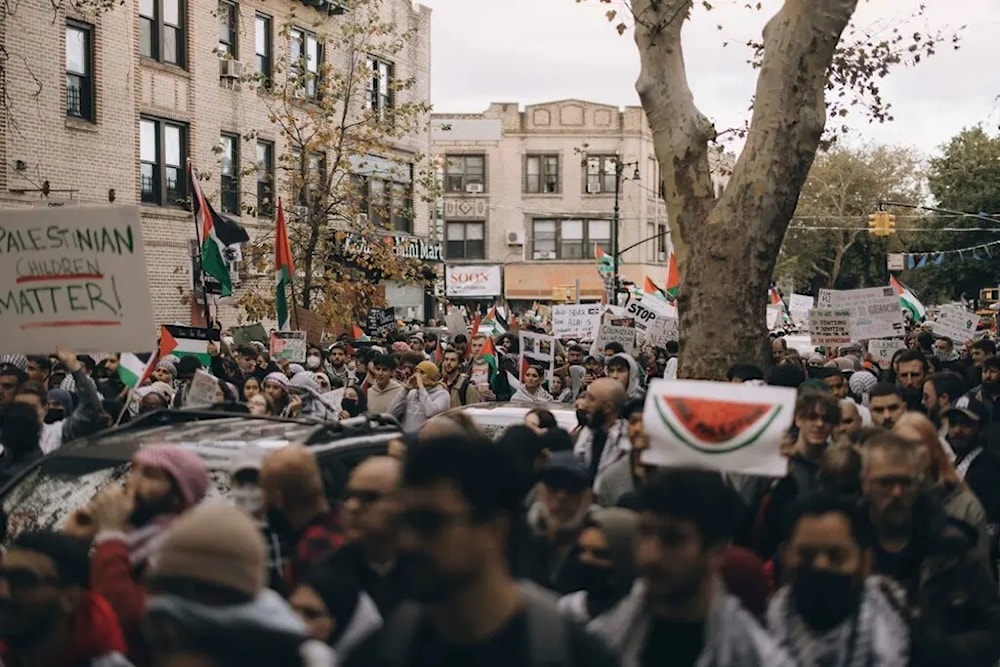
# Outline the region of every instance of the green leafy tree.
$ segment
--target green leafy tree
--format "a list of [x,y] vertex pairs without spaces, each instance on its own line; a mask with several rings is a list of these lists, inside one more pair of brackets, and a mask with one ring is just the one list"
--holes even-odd
[[[991,135],[980,125],[962,131],[942,147],[942,154],[930,161],[928,177],[929,187],[938,207],[959,212],[1000,214],[1000,135]],[[914,288],[923,299],[930,301],[945,301],[961,297],[976,298],[981,289],[1000,285],[1000,246],[992,246],[985,250],[945,255],[941,263],[905,272],[902,278]],[[936,214],[921,226],[935,228],[939,231],[905,233],[900,235],[907,252],[923,253],[970,248],[1000,240],[1000,215],[995,215],[995,224],[978,218]],[[998,231],[945,231],[949,229],[992,228]]]
[[[433,164],[414,139],[428,132],[430,105],[415,95],[416,78],[399,76],[386,65],[406,50],[417,28],[405,30],[388,20],[383,0],[342,0],[344,13],[333,20],[305,5],[282,26],[278,34],[292,46],[276,58],[270,80],[256,73],[246,77],[267,104],[270,122],[279,130],[285,149],[278,157],[279,176],[278,193],[287,193],[284,203],[290,243],[296,264],[295,299],[298,305],[321,315],[329,323],[346,325],[363,320],[369,307],[385,305],[377,283],[387,280],[409,283],[428,280],[418,262],[398,257],[392,236],[413,232],[416,200],[431,201],[435,191]],[[239,300],[251,320],[274,315],[273,292],[249,290]],[[267,267],[274,238],[258,239],[252,253]],[[301,37],[296,28],[309,15],[314,17],[315,43]],[[276,203],[272,200],[262,203],[270,216]]]
[[[880,202],[920,203],[925,199],[921,156],[912,148],[868,145],[854,148],[836,144],[832,149],[818,154],[800,194],[793,222],[785,236],[775,273],[777,279],[789,278],[801,289],[812,291],[822,288],[851,289],[881,283],[884,278],[886,241],[870,235],[868,229],[868,215],[878,209]],[[910,218],[911,210],[900,209],[900,224],[904,215]]]
[[[721,133],[696,104],[688,80],[681,34],[696,2],[692,0],[600,0],[627,9],[627,14],[611,10],[607,17],[625,30],[632,26],[642,66],[636,87],[648,120],[662,173],[666,205],[681,276],[679,304],[681,345],[680,373],[685,377],[722,378],[731,362],[741,359],[767,365],[770,359],[764,313],[767,293],[786,230],[827,127],[827,117],[841,118],[852,109],[861,109],[876,122],[892,118],[878,84],[896,66],[915,63],[954,38],[939,33],[911,32],[900,25],[890,31],[849,28],[859,0],[784,0],[764,28],[761,41],[751,44],[751,60],[759,72],[751,117],[745,131],[745,144],[723,195],[716,199],[710,176],[708,155]],[[707,0],[698,4],[709,10],[713,7]]]

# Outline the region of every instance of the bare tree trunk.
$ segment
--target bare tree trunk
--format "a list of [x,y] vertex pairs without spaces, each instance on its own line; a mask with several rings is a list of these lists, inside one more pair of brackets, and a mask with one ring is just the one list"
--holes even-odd
[[708,142],[716,138],[715,128],[697,108],[687,81],[680,34],[693,0],[635,0],[632,5],[642,69],[636,86],[652,130],[657,158],[663,167],[666,200],[681,276],[680,296],[681,372],[684,377],[721,379],[732,362],[745,361],[766,365],[770,359],[765,318],[767,292],[783,238],[827,122],[824,93],[828,70],[841,34],[856,9],[857,0],[788,0],[764,28],[764,50],[748,139],[722,198],[715,203],[708,167]]

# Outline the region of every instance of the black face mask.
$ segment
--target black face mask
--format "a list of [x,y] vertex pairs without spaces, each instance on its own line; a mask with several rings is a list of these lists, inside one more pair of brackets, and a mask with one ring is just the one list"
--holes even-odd
[[352,399],[343,399],[341,402],[342,409],[352,416],[356,416],[359,414],[358,405],[357,401]]
[[821,632],[828,631],[843,622],[850,616],[859,610],[862,586],[855,575],[834,573],[815,569],[811,567],[800,567],[793,574],[791,586],[791,597],[794,609],[811,629]]
[[134,506],[128,522],[132,526],[138,528],[145,526],[154,519],[162,515],[173,513],[175,510],[174,497],[169,494],[155,498],[148,498],[141,496],[136,496],[134,502]]
[[588,414],[585,410],[581,409],[577,409],[575,412],[578,425],[581,427],[587,426],[588,420]]
[[286,515],[280,510],[271,506],[267,506],[265,512],[267,525],[270,531],[278,535],[286,535],[290,533],[292,529],[291,524]]
[[603,427],[607,420],[605,412],[598,412],[596,413],[587,415],[587,425],[593,429],[599,429]]
[[589,595],[597,597],[605,597],[614,593],[618,589],[613,568],[602,567],[574,559],[570,564],[573,580]]
[[49,409],[46,414],[44,420],[44,424],[52,424],[60,421],[65,419],[65,411],[61,409]]

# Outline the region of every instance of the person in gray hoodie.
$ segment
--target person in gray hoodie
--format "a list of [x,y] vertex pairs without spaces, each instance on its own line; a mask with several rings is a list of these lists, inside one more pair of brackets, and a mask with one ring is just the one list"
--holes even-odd
[[612,356],[607,363],[607,373],[609,377],[620,382],[625,388],[627,399],[639,398],[643,394],[642,375],[638,364],[632,356],[626,353],[619,353]]
[[[390,354],[380,354],[374,358],[372,362],[373,370],[372,375],[369,379],[367,391],[368,411],[374,414],[384,414],[389,412],[398,397],[407,393],[404,385],[393,377],[398,364],[395,357]],[[399,414],[397,418],[403,416]]]
[[389,411],[393,415],[403,414],[403,427],[405,432],[416,432],[431,418],[449,409],[452,397],[442,383],[440,370],[433,362],[423,361],[417,365],[409,381],[409,390],[397,397]]

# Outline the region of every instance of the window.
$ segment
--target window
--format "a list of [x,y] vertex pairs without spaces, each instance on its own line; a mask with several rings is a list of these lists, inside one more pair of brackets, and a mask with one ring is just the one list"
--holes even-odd
[[451,259],[485,259],[485,222],[448,222],[446,226],[446,258]]
[[272,52],[272,18],[258,13],[255,18],[255,64],[257,72],[263,79],[262,83],[266,86],[272,77],[272,66],[273,61]]
[[657,226],[657,238],[656,245],[658,254],[665,256],[667,252],[667,225],[661,224]]
[[239,135],[221,134],[221,211],[228,213],[240,215],[240,178]]
[[274,179],[275,175],[274,148],[273,142],[258,140],[256,147],[257,170],[256,174],[257,188],[257,215],[263,217],[273,217],[275,204],[274,197]]
[[448,155],[446,159],[445,190],[450,193],[462,193],[477,189],[474,187],[470,190],[469,186],[478,186],[480,192],[485,191],[485,155]]
[[290,73],[293,78],[293,82],[307,99],[315,99],[317,94],[320,70],[323,54],[316,35],[294,27],[290,32],[291,41],[290,64]]
[[140,24],[140,55],[162,62],[180,66],[184,66],[184,55],[185,37],[184,33],[181,0],[139,0]]
[[370,224],[403,233],[412,233],[413,204],[412,185],[412,164],[410,170],[410,177],[407,182],[390,180],[373,176],[362,177],[360,188],[362,196],[360,212],[366,215]]
[[547,194],[559,192],[559,156],[530,155],[526,157],[524,192],[529,193],[542,193]]
[[227,0],[220,0],[218,7],[218,19],[219,41],[218,50],[221,55],[226,55],[234,59],[238,57],[237,42],[239,15],[237,3]]
[[617,156],[591,156],[587,157],[585,192],[589,194],[609,194],[614,192],[617,175]]
[[569,219],[563,220],[537,219],[532,222],[532,243],[534,259],[594,259],[594,244],[600,246],[606,253],[611,253],[611,221],[599,219]]
[[368,86],[368,105],[380,118],[384,118],[386,112],[393,107],[393,96],[392,89],[393,67],[392,63],[374,58],[369,58],[367,64],[373,74]]
[[160,119],[142,118],[140,122],[140,159],[141,199],[142,203],[170,206],[182,204],[187,194],[185,171],[185,164],[187,156],[187,129],[185,125]]
[[[317,195],[322,192],[325,185],[326,171],[326,159],[323,153],[311,153],[303,166],[301,153],[297,148],[292,151],[293,168],[301,180],[301,185],[298,193],[297,200],[299,206],[307,206],[317,202]],[[305,173],[300,173],[304,169]]]
[[66,28],[66,112],[68,116],[91,121],[95,120],[93,61],[93,27],[82,23],[68,22]]

